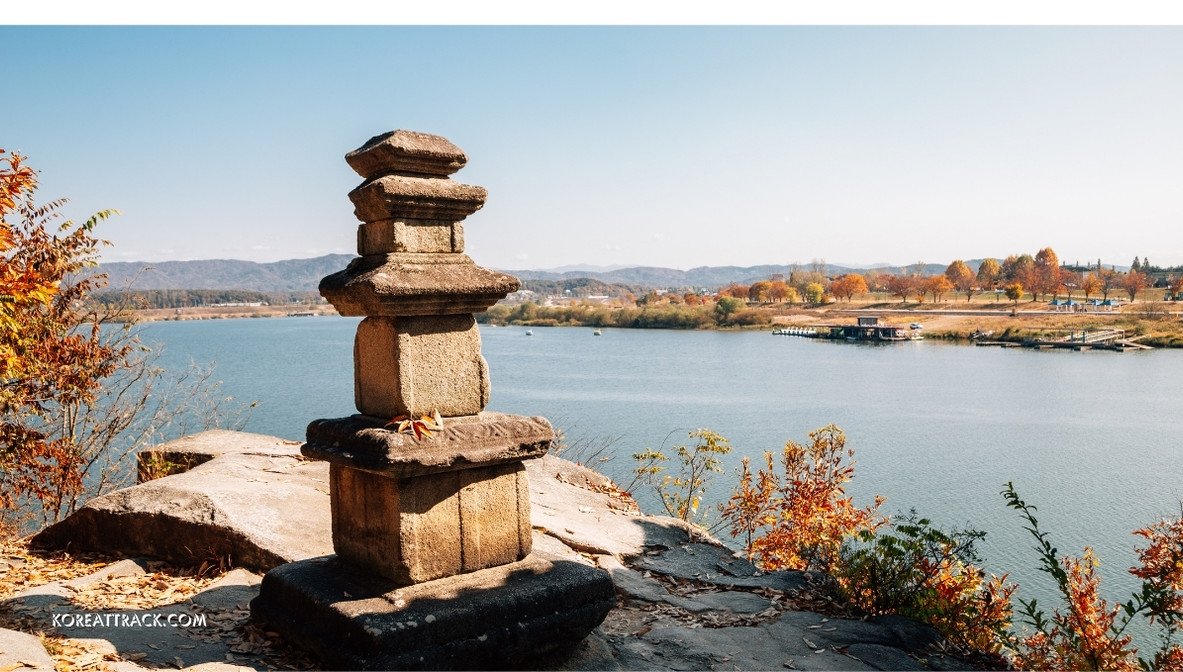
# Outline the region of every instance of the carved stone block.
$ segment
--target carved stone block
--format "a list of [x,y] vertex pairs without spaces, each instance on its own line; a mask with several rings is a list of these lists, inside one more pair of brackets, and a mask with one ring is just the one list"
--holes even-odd
[[394,173],[442,177],[446,177],[466,165],[467,157],[461,149],[442,136],[406,130],[397,130],[373,137],[360,147],[348,153],[344,159],[360,175],[366,179]]
[[417,416],[437,411],[444,416],[460,416],[478,414],[489,401],[489,383],[487,365],[480,353],[480,336],[473,316],[469,314],[425,317],[369,317],[359,324],[355,344],[355,400],[358,410],[364,414],[389,419],[400,415]]
[[426,220],[383,220],[360,225],[358,229],[358,253],[363,256],[376,254],[399,253],[463,253],[463,236],[462,225],[458,222]]
[[521,462],[402,478],[358,470],[338,464],[331,465],[330,488],[334,548],[342,561],[405,585],[514,562],[527,556],[531,549],[528,490],[524,466]]
[[484,412],[476,416],[444,419],[445,428],[419,440],[410,434],[393,431],[382,419],[358,415],[346,418],[314,420],[307,428],[307,442],[300,449],[306,457],[400,478],[514,463],[543,456],[555,438],[553,428],[545,418]]
[[403,218],[459,221],[479,210],[485,203],[487,192],[483,187],[463,184],[444,178],[386,175],[368,181],[351,191],[348,196],[355,205],[355,217],[364,222]]
[[318,291],[344,316],[393,316],[446,315],[481,312],[520,287],[519,281],[512,276],[477,266],[467,255],[455,253],[391,253],[372,255],[356,258],[343,270],[322,278]]

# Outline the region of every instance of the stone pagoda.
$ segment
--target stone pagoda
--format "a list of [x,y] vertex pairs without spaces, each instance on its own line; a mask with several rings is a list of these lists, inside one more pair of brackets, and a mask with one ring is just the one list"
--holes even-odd
[[267,573],[251,613],[292,641],[310,649],[331,667],[355,669],[467,669],[533,666],[571,651],[616,603],[608,574],[583,565],[532,555],[529,492],[523,461],[544,455],[555,435],[546,419],[485,412],[491,385],[474,316],[519,287],[517,278],[479,267],[463,251],[463,220],[484,206],[487,190],[449,179],[468,160],[463,151],[443,137],[401,130],[379,135],[345,157],[364,182],[349,194],[359,220],[357,257],[346,269],[322,279],[319,290],[343,316],[363,316],[354,344],[355,416],[312,421],[302,453],[330,463],[333,556],[286,564]]

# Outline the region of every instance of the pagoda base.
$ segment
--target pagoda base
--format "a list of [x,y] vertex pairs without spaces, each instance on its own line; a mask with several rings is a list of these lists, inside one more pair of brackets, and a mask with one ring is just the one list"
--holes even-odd
[[252,619],[265,623],[290,642],[314,653],[328,669],[377,670],[381,669],[438,670],[536,668],[548,662],[565,659],[617,603],[611,576],[601,570],[570,561],[546,559],[535,554],[515,563],[404,587],[362,572],[330,556],[291,563],[271,570],[263,579],[260,595],[251,602]]

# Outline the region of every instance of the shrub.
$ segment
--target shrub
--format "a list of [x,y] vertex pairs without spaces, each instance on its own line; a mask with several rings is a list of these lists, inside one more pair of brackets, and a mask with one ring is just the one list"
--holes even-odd
[[650,448],[632,456],[639,464],[634,470],[634,481],[627,490],[631,491],[638,481],[650,485],[658,495],[667,513],[684,521],[692,523],[702,523],[706,513],[699,514],[702,498],[711,474],[723,472],[718,457],[731,451],[730,442],[724,437],[708,429],[697,429],[688,433],[689,437],[700,440],[692,447],[681,445],[675,447],[678,463],[676,472],[670,473],[666,466],[670,459],[664,453]]
[[207,429],[221,422],[217,384],[209,382],[209,373],[198,368],[168,376],[155,362],[156,354],[140,342],[130,324],[112,325],[126,316],[96,307],[91,297],[107,283],[103,275],[85,275],[84,270],[96,264],[99,250],[105,243],[94,236],[94,228],[115,211],[101,211],[79,226],[69,221],[57,223],[61,199],[40,207],[34,202],[35,180],[15,155],[5,160],[0,149],[0,527],[20,528],[30,523],[35,509],[41,509],[40,523],[56,520],[89,498],[112,488],[128,474],[120,461],[147,444],[194,429]]
[[[1129,570],[1143,581],[1140,590],[1126,602],[1111,605],[1099,595],[1099,579],[1095,572],[1098,563],[1091,548],[1086,547],[1080,557],[1059,557],[1034,515],[1036,508],[1023,501],[1009,482],[1003,492],[1008,506],[1021,512],[1036,543],[1041,570],[1053,578],[1064,601],[1063,610],[1054,608],[1050,621],[1034,600],[1019,600],[1024,623],[1034,631],[1023,636],[1013,636],[1009,644],[1015,652],[1015,666],[1027,669],[1123,670],[1150,669],[1183,669],[1183,650],[1173,640],[1177,625],[1183,618],[1183,519],[1164,520],[1134,532],[1150,543],[1138,552],[1140,565]],[[1161,628],[1161,645],[1151,658],[1140,658],[1125,630],[1138,615]]]
[[779,474],[772,452],[765,452],[766,467],[753,478],[748,458],[744,458],[739,486],[722,510],[724,520],[729,523],[732,537],[744,536],[746,555],[766,569],[798,569],[831,571],[836,567],[843,542],[861,532],[872,532],[886,521],[876,513],[884,500],[877,497],[873,506],[861,509],[854,506],[852,498],[845,495],[845,484],[854,477],[853,449],[846,448],[844,432],[834,424],[809,433],[810,445],[806,446],[790,441],[785,444],[781,457]]
[[1007,583],[1007,576],[986,578],[974,545],[985,536],[984,532],[973,530],[942,531],[912,511],[909,516],[898,518],[893,525],[874,533],[860,533],[860,543],[846,546],[834,573],[843,594],[852,605],[871,615],[896,614],[914,618],[933,626],[952,641],[974,650],[997,653],[1001,648],[1011,621],[1011,596],[1018,586]]

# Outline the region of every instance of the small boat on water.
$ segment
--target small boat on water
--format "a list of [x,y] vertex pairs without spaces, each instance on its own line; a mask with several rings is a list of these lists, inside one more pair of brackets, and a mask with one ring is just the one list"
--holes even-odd
[[602,336],[602,332],[600,329],[596,329],[592,332],[594,336]]
[[530,336],[534,335],[531,329],[527,329],[525,333],[525,335]]

